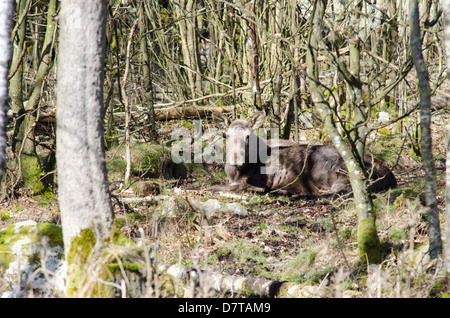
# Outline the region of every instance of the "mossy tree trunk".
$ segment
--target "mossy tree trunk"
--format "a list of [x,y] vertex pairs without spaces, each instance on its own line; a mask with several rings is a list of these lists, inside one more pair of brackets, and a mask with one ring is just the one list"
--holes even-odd
[[431,123],[431,94],[428,71],[422,52],[422,44],[419,17],[418,0],[409,0],[409,6],[411,29],[411,54],[416,70],[419,84],[420,102],[421,153],[425,175],[425,198],[427,210],[427,217],[429,230],[430,248],[429,252],[430,258],[435,259],[442,253],[442,247],[440,226],[439,217],[437,209],[436,188],[436,175],[432,150],[432,142],[430,125]]
[[50,0],[48,4],[47,15],[47,23],[45,36],[40,57],[40,61],[33,90],[27,102],[23,102],[22,86],[23,76],[23,67],[21,59],[25,50],[27,49],[24,43],[26,19],[29,3],[22,0],[18,5],[18,31],[14,38],[17,43],[14,50],[14,58],[11,69],[13,73],[10,82],[10,94],[12,102],[12,109],[18,116],[16,121],[13,148],[20,163],[20,169],[23,180],[26,187],[32,190],[34,194],[45,192],[49,187],[50,183],[41,178],[45,174],[44,168],[36,151],[35,134],[35,128],[38,117],[39,106],[45,81],[53,63],[54,40],[56,39],[56,29],[57,23],[55,17],[57,6],[57,0]]
[[[103,121],[104,114],[103,101],[103,74],[105,51],[106,2],[102,0],[67,0],[62,2],[60,16],[60,50],[58,59],[57,86],[57,157],[59,196],[65,252],[68,260],[68,281],[76,290],[76,277],[83,268],[80,264],[88,257],[93,246],[102,246],[102,242],[109,241],[112,235],[113,215],[107,178],[105,160]],[[89,235],[94,237],[95,241],[81,239]],[[78,256],[82,258],[77,260],[73,255],[78,251],[83,251]],[[70,292],[74,292],[73,287]]]
[[11,53],[11,42],[10,40],[12,28],[12,19],[14,10],[13,1],[0,1],[0,21],[2,21],[2,25],[0,28],[0,180],[2,179],[5,161],[6,137],[6,108],[8,100],[8,78],[9,66],[12,54]]
[[[315,0],[312,17],[311,26],[309,30],[307,54],[306,58],[307,68],[307,74],[312,100],[322,119],[327,133],[345,162],[348,170],[349,178],[354,197],[354,202],[358,215],[358,246],[361,259],[370,263],[379,263],[381,260],[381,254],[380,243],[377,232],[375,222],[375,213],[373,203],[367,189],[367,178],[364,177],[364,170],[360,163],[359,157],[360,155],[356,150],[356,144],[347,136],[341,135],[334,119],[336,117],[335,108],[331,107],[324,96],[319,79],[319,62],[317,60],[319,47],[323,45],[321,38],[321,21],[323,21],[326,2],[320,0]],[[338,65],[342,69],[345,65]]]

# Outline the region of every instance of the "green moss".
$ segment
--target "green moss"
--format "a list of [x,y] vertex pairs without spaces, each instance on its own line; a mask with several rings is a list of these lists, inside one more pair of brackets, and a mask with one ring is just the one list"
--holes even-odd
[[[20,242],[20,247],[26,256],[28,248],[33,245],[40,245],[41,237],[45,236],[48,240],[50,247],[63,246],[62,229],[54,224],[47,223],[39,224],[33,223],[20,223],[12,224],[0,231],[0,272],[4,269],[8,268],[10,263],[18,256],[11,250],[13,246],[19,247],[16,243]],[[30,264],[35,264],[40,262],[40,255],[37,253],[28,255]]]
[[[120,267],[118,259],[120,259],[120,265],[123,269],[133,271],[139,270],[144,263],[141,250],[134,245],[134,243],[119,231],[115,230],[110,238],[103,241],[101,245],[98,244],[95,233],[92,229],[88,228],[80,231],[79,235],[72,239],[70,249],[67,255],[68,268],[67,291],[68,296],[103,298],[114,297],[116,292],[115,287],[102,282],[114,282],[115,278],[115,274]],[[129,261],[130,257],[134,261]]]
[[0,268],[8,268],[12,258],[11,247],[14,236],[15,230],[15,225],[11,225],[0,231]]
[[80,297],[108,298],[114,295],[113,287],[109,285],[99,283],[99,279],[109,282],[112,278],[109,271],[105,267],[99,266],[97,270],[93,274],[93,264],[101,255],[101,250],[95,250],[96,243],[96,239],[94,231],[88,228],[80,231],[79,235],[73,238],[71,242],[70,249],[66,256],[68,264],[66,292],[69,297],[75,296]]
[[112,242],[114,245],[125,246],[134,246],[134,242],[130,239],[126,237],[123,233],[117,230],[116,229],[113,233],[113,238]]
[[448,294],[447,289],[448,291],[448,286],[449,282],[447,277],[443,277],[434,283],[430,291],[429,292],[430,297],[439,298],[437,297],[448,298]]
[[[158,170],[160,159],[165,155],[170,156],[170,148],[148,143],[136,143],[131,146],[131,155],[132,159],[131,164],[131,171],[132,175],[138,175],[145,174],[150,177],[159,177],[159,168]],[[126,166],[125,156],[125,148],[122,144],[112,148],[107,151],[106,156],[108,175],[110,179],[121,179],[123,178]]]
[[306,249],[293,258],[286,266],[286,268],[282,275],[282,280],[301,283],[320,283],[327,274],[328,274],[335,269],[331,266],[317,266],[316,261],[318,254],[316,250],[312,249]]
[[370,264],[377,264],[381,262],[381,253],[380,242],[378,237],[374,218],[366,219],[359,221],[358,228],[358,240],[359,256],[362,262],[367,262]]
[[4,221],[8,221],[11,218],[10,211],[4,210],[0,210],[0,220]]
[[73,238],[71,242],[71,247],[67,255],[67,260],[69,264],[72,264],[80,261],[80,265],[84,265],[92,249],[95,245],[96,241],[95,235],[92,229],[84,229],[80,231],[79,235]]
[[25,187],[30,188],[34,194],[40,194],[45,192],[48,190],[48,186],[41,178],[45,174],[38,159],[37,155],[32,155],[22,154],[21,163],[21,168],[24,181]]
[[221,246],[216,250],[216,254],[219,259],[221,259],[228,258],[232,256],[232,251],[230,247],[228,246]]
[[40,198],[45,201],[42,201],[38,203],[40,204],[50,204],[46,201],[51,201],[55,202],[57,201],[57,197],[56,196],[51,189],[48,189],[48,190],[44,192],[37,197],[41,197]]
[[39,231],[42,235],[46,236],[50,239],[49,240],[48,242],[51,247],[59,246],[64,247],[63,238],[62,228],[54,224],[50,223],[43,223],[41,224],[37,224],[37,227]]
[[113,273],[117,273],[121,271],[122,269],[133,272],[139,272],[143,267],[144,269],[145,264],[141,263],[124,263],[120,264],[109,264],[107,265],[109,270]]
[[182,283],[177,279],[171,275],[166,273],[162,273],[158,278],[159,281],[161,285],[160,286],[160,295],[165,298],[180,297],[178,298],[184,297],[184,287]]
[[392,133],[390,129],[386,128],[382,128],[378,130],[378,133],[382,134],[380,135],[388,136],[392,136]]
[[153,194],[159,194],[161,187],[162,187],[158,181],[152,180],[147,181],[141,180],[138,181],[133,183],[132,183],[130,188],[132,189],[137,196],[147,196]]

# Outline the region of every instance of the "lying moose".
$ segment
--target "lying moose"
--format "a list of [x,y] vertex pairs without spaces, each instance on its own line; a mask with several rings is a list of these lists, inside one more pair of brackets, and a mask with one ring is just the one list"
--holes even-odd
[[[230,123],[227,117],[220,113],[213,113],[212,117],[217,128],[226,130],[227,137],[226,160],[225,171],[229,180],[229,185],[212,187],[211,190],[234,191],[251,191],[259,193],[272,193],[296,195],[319,195],[334,194],[340,192],[347,192],[351,191],[347,168],[342,158],[334,146],[330,145],[301,145],[285,140],[271,140],[267,141],[256,135],[254,130],[262,126],[265,119],[265,112],[257,112],[248,120],[238,119]],[[371,157],[365,156],[365,170],[370,177],[369,192],[379,192],[396,187],[397,183],[393,173],[381,164],[373,165]]]

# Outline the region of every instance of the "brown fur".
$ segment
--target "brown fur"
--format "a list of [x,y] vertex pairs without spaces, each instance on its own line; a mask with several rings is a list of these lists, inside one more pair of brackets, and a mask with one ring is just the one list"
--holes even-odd
[[[219,113],[214,113],[213,118],[218,128],[227,129],[227,134],[235,135],[242,140],[238,143],[231,143],[231,148],[227,149],[227,161],[225,169],[230,185],[213,188],[210,190],[249,191],[264,193],[273,192],[283,194],[318,195],[331,194],[341,192],[347,192],[351,190],[349,182],[347,168],[344,161],[334,146],[330,145],[299,145],[290,141],[271,140],[267,143],[259,138],[259,145],[270,155],[278,154],[279,162],[274,170],[266,174],[261,172],[261,168],[270,168],[274,156],[254,162],[249,161],[249,147],[248,143],[249,137],[255,138],[254,129],[260,127],[264,121],[264,112],[256,112],[249,121],[239,120],[230,123],[224,115]],[[393,173],[376,160],[372,160],[369,156],[365,156],[365,163],[366,172],[370,177],[369,191],[378,192],[396,187],[397,183]],[[235,160],[229,160],[240,156],[245,158],[242,163]]]

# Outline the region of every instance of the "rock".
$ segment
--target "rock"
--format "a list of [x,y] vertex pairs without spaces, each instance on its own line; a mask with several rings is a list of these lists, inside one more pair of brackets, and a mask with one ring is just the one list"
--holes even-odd
[[205,215],[208,220],[215,216],[217,216],[221,213],[228,213],[235,214],[241,216],[248,216],[248,210],[239,203],[227,203],[225,204],[220,201],[216,199],[209,199],[200,205],[198,210],[204,215]]
[[202,211],[205,215],[208,220],[212,218],[215,215],[222,210],[224,206],[223,203],[215,199],[210,199],[206,201],[201,205],[201,207]]
[[188,197],[187,199],[192,208],[197,212],[204,216],[209,220],[214,216],[220,211],[223,209],[223,205],[224,204],[219,201],[214,199],[210,199],[202,203],[201,203],[197,200],[191,197]]
[[152,181],[147,181],[139,180],[131,185],[131,188],[136,196],[143,197],[141,196],[159,195],[161,191],[160,188],[161,188],[159,183]]
[[165,199],[164,199],[160,205],[159,209],[159,213],[161,217],[173,218],[178,217],[182,215],[188,210],[189,206],[189,204],[184,200],[180,198],[174,196],[170,196]]
[[229,203],[225,205],[229,213],[232,213],[239,216],[248,216],[248,212],[247,209],[240,204],[235,202],[236,203]]
[[390,121],[390,114],[386,112],[379,112],[378,117],[379,122],[381,123],[385,123]]
[[171,196],[164,199],[160,206],[160,216],[172,218],[183,215],[190,206],[191,208],[205,217],[209,220],[220,215],[222,213],[229,213],[241,216],[248,216],[248,210],[239,203],[224,203],[216,199],[210,199],[202,203],[192,197],[188,197],[187,201],[181,198]]
[[66,272],[66,263],[61,259],[64,252],[62,233],[62,229],[54,224],[46,223],[39,224],[32,220],[12,224],[0,230],[0,297],[4,298],[17,297],[42,297],[59,296],[64,295],[64,283]]

